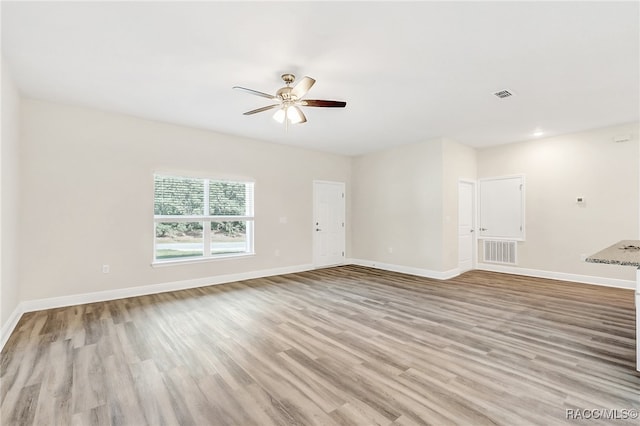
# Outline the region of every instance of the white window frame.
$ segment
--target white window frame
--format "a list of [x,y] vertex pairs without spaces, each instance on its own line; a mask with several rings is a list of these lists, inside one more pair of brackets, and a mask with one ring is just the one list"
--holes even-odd
[[[251,181],[232,180],[186,176],[180,176],[172,174],[154,173],[154,206],[155,204],[155,177],[172,177],[182,179],[197,179],[203,181],[204,198],[203,203],[203,215],[154,215],[153,240],[153,255],[152,266],[158,266],[176,264],[192,263],[249,256],[255,255],[254,246],[254,230],[255,214],[254,210],[255,190],[255,183]],[[177,258],[157,259],[156,246],[156,227],[158,223],[169,223],[172,222],[203,222],[203,255],[184,258]],[[211,182],[236,183],[244,184],[247,197],[251,196],[249,214],[243,215],[210,215],[209,190]],[[229,222],[232,221],[246,221],[247,250],[243,252],[216,254],[211,254],[211,222]]]

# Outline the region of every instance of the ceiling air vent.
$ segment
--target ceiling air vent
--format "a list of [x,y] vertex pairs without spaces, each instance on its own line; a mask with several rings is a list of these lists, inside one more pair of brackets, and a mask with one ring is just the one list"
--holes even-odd
[[493,94],[497,97],[503,99],[501,98],[505,98],[513,96],[513,93],[505,89],[506,90],[501,90],[494,93]]

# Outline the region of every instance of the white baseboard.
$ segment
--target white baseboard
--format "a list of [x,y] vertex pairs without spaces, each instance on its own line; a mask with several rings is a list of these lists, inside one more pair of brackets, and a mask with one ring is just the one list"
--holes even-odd
[[19,303],[9,319],[0,331],[0,351],[2,350],[22,315],[27,312],[91,303],[99,302],[166,292],[221,284],[245,280],[307,271],[313,269],[312,264],[304,264],[292,266],[208,277],[196,279],[170,282],[143,286],[139,286],[81,294],[24,301]]
[[452,269],[448,271],[436,271],[425,269],[400,265],[383,263],[374,261],[359,259],[348,259],[345,263],[352,264],[390,271],[403,273],[413,275],[441,280],[449,279],[459,275],[460,273],[459,268]]
[[[611,287],[630,289],[636,289],[636,281],[584,275],[566,273],[533,269],[483,263],[478,263],[475,269],[519,275],[567,281]],[[414,275],[442,280],[450,279],[461,274],[458,268],[447,271],[435,271],[418,268],[360,259],[347,259],[347,264],[352,264]],[[640,280],[640,269],[637,274]]]
[[636,289],[636,281],[593,276],[574,274],[534,269],[522,268],[510,266],[498,265],[483,263],[478,263],[476,269],[488,271],[506,273],[510,274],[543,278],[597,285],[611,287],[630,289]]
[[3,348],[12,333],[21,317],[24,312],[20,308],[20,303],[11,314],[7,321],[5,323],[0,330],[0,352]]

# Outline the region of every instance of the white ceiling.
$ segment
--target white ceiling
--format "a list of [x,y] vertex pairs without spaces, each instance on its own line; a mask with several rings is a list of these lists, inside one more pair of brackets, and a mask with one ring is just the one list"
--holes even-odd
[[[482,147],[530,139],[537,127],[550,136],[639,120],[640,87],[639,2],[221,2],[2,2],[2,51],[17,84],[24,96],[92,107],[262,140],[351,155],[444,136],[471,146]],[[309,122],[291,127],[288,132],[271,118],[272,111],[245,117],[242,112],[270,104],[269,100],[231,89],[234,84],[273,94],[282,84],[279,76],[286,71],[318,80],[306,98],[346,100],[346,109],[305,108]],[[516,95],[501,101],[491,93],[506,88]]]

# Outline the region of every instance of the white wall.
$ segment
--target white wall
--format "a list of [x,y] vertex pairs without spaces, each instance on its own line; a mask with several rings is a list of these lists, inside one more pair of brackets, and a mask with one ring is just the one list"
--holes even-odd
[[0,329],[4,328],[19,302],[18,279],[18,246],[19,189],[19,119],[20,98],[4,60],[2,63],[2,73],[1,88],[2,96],[0,154],[0,238],[1,242],[0,249]]
[[426,142],[398,147],[353,158],[352,174],[353,182],[352,207],[353,257],[364,260],[436,271],[442,271],[442,194],[443,190],[442,139],[435,139]]
[[[22,105],[23,124],[21,137],[23,160],[21,179],[24,195],[21,206],[21,233],[20,300],[31,300],[239,273],[312,264],[312,183],[314,179],[346,182],[350,190],[350,158],[256,141],[82,108],[24,99]],[[157,171],[254,179],[256,183],[255,256],[193,264],[151,267],[153,243],[153,174]],[[112,272],[103,275],[100,267],[108,263]],[[287,224],[280,223],[280,217],[287,217]]]
[[436,139],[426,142],[394,148],[353,158],[353,187],[352,202],[353,258],[437,271],[442,269],[442,140]]
[[[524,173],[526,177],[526,241],[518,244],[519,268],[631,280],[635,279],[634,268],[584,263],[579,257],[583,254],[590,255],[620,240],[638,238],[639,196],[639,129],[636,123],[527,142],[499,146],[478,151],[478,178]],[[613,143],[613,136],[632,135],[632,140],[624,143]],[[576,204],[576,196],[584,196],[587,203],[583,206]]]
[[451,271],[458,267],[457,207],[458,201],[458,182],[459,178],[476,179],[476,161],[474,149],[445,138],[437,138],[426,142],[398,147],[357,157],[353,161],[353,257],[366,262],[400,266],[399,270],[426,274]]
[[[442,138],[351,158],[250,140],[120,115],[32,100],[21,101],[20,162],[14,161],[5,169],[5,129],[3,125],[2,214],[3,246],[7,229],[5,221],[18,216],[15,207],[6,214],[7,196],[18,197],[15,183],[5,195],[6,174],[21,164],[19,180],[21,188],[19,227],[11,227],[14,242],[20,234],[19,262],[13,274],[19,278],[19,300],[30,300],[78,294],[311,264],[312,180],[346,181],[348,210],[347,247],[349,257],[425,271],[451,271],[457,266],[457,180],[521,173],[527,174],[527,241],[519,246],[521,268],[633,280],[633,269],[581,263],[580,254],[590,254],[617,240],[638,237],[639,175],[638,125],[620,126],[561,137],[476,150]],[[254,179],[256,183],[256,256],[222,261],[151,268],[153,232],[153,173],[157,171]],[[15,308],[17,287],[5,288],[3,261],[3,319]],[[615,145],[610,138],[625,133],[634,135],[631,142]],[[11,147],[17,156],[17,131],[14,125]],[[586,207],[575,206],[574,197],[585,196]],[[110,274],[101,273],[101,264],[111,265]],[[12,121],[3,108],[3,123]],[[17,98],[12,103],[16,114]],[[279,223],[284,215],[288,223]],[[3,105],[10,99],[3,95]]]

